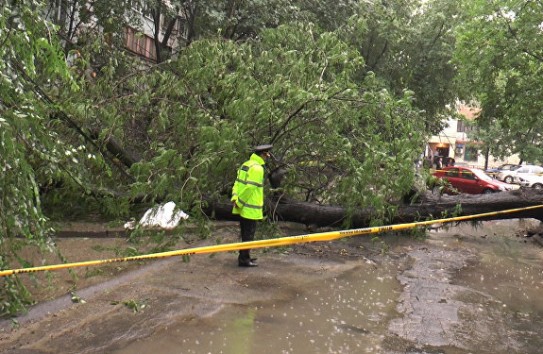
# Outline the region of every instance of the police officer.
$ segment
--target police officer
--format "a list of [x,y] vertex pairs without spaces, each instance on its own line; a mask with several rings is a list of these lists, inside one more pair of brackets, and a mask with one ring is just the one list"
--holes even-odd
[[[232,198],[233,208],[232,213],[240,216],[240,230],[242,242],[253,241],[256,229],[256,220],[263,220],[264,192],[264,166],[267,159],[271,156],[270,152],[273,146],[270,144],[256,146],[253,150],[253,152],[248,161],[244,162],[238,170],[237,177],[232,189]],[[239,250],[238,265],[241,267],[253,267],[257,266],[256,259],[250,257],[250,250]]]

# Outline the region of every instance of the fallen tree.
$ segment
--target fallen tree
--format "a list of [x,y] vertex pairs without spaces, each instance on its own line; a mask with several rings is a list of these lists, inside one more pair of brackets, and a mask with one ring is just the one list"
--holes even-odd
[[[442,195],[428,191],[415,203],[392,206],[388,223],[392,224],[437,219],[454,216],[472,215],[533,206],[543,205],[543,190],[528,188],[521,188],[517,190],[490,194],[472,195],[468,194],[448,195]],[[296,201],[276,195],[268,200],[266,207],[268,216],[274,220],[293,222],[319,227],[349,227],[356,228],[369,226],[372,221],[379,217],[378,213],[372,208],[360,208],[351,213],[341,206],[326,205]],[[207,200],[204,211],[207,216],[219,220],[234,220],[237,218],[231,214],[231,204],[227,203]],[[119,159],[128,168],[138,160],[121,147],[114,137],[110,137],[105,144],[106,149]],[[486,220],[520,218],[534,218],[543,222],[543,208],[526,210],[513,213],[501,214],[486,217],[478,220]],[[273,188],[279,188],[284,171],[278,169],[273,171],[269,177]],[[147,199],[143,196],[131,199],[133,203],[139,203]],[[93,137],[98,137],[95,131]]]
[[[395,207],[396,211],[390,218],[389,223],[406,223],[455,216],[479,214],[539,205],[543,205],[543,190],[522,188],[518,190],[493,194],[477,195],[460,194],[453,196],[428,193],[419,202],[407,205],[399,205]],[[330,206],[285,200],[281,199],[277,202],[271,201],[267,203],[267,214],[275,220],[293,222],[322,227],[328,226],[335,227],[348,225],[353,228],[365,227],[370,225],[370,221],[376,218],[376,211],[370,208],[362,208],[357,210],[349,216],[345,208],[337,206]],[[205,210],[207,215],[216,219],[227,220],[235,219],[231,213],[231,203],[210,203]],[[543,206],[542,208],[497,215],[486,217],[479,220],[485,220],[519,218],[534,218],[543,222]]]

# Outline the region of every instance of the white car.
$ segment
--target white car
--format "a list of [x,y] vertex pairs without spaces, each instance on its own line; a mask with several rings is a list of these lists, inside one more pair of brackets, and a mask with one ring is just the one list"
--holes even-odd
[[541,175],[525,175],[527,176],[518,177],[520,186],[529,187],[536,189],[543,189],[543,176]]
[[507,183],[516,183],[520,184],[519,177],[524,177],[530,175],[534,175],[543,174],[543,167],[535,165],[523,165],[515,170],[505,171],[501,171],[497,174],[496,178]]

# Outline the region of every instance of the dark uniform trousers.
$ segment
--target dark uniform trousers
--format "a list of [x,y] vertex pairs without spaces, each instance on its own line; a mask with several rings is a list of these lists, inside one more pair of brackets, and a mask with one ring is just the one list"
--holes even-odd
[[[253,241],[256,230],[256,221],[254,220],[244,218],[240,216],[240,226],[241,236],[242,242]],[[247,263],[251,261],[250,254],[250,250],[239,250],[238,263]]]

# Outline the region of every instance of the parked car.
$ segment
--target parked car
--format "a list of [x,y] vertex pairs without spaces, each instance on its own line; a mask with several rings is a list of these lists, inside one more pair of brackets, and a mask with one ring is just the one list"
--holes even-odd
[[482,170],[473,168],[454,166],[446,167],[439,171],[436,171],[433,175],[448,182],[452,188],[448,188],[444,191],[448,193],[453,193],[457,192],[473,194],[487,194],[502,191],[517,189],[520,187],[518,186],[502,182],[492,178]]
[[535,165],[521,165],[518,169],[514,170],[505,171],[501,171],[496,175],[497,179],[498,179],[507,183],[517,183],[521,182],[517,178],[522,177],[529,175],[543,174],[543,167]]
[[520,186],[528,187],[536,189],[543,189],[543,176],[541,175],[524,175],[526,176],[518,177],[519,181]]
[[499,166],[494,168],[486,169],[485,172],[492,177],[495,177],[499,172],[506,171],[513,171],[522,166],[518,164],[503,164]]

